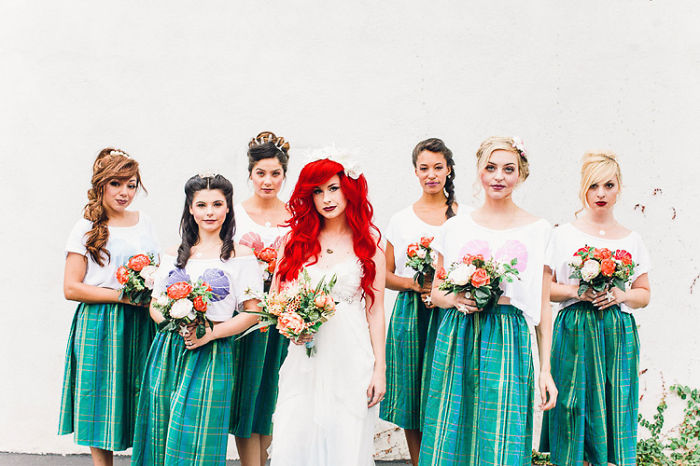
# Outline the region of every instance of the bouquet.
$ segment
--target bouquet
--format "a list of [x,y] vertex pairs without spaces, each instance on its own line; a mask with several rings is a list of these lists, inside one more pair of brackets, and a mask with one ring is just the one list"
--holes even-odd
[[435,271],[435,263],[436,257],[432,251],[431,244],[435,237],[421,237],[420,242],[409,244],[407,248],[407,257],[406,266],[416,271],[413,279],[423,288],[427,277],[431,281]]
[[123,286],[120,293],[120,299],[127,297],[132,304],[139,305],[146,305],[150,303],[152,291],[154,283],[154,276],[157,269],[157,265],[152,254],[138,254],[129,258],[126,264],[119,267],[116,272],[117,281]]
[[569,265],[573,268],[569,278],[579,279],[578,296],[582,296],[589,289],[599,292],[616,287],[624,291],[626,286],[634,272],[635,264],[630,253],[621,249],[614,252],[605,248],[595,248],[586,245],[575,252],[572,260]]
[[509,263],[501,263],[492,258],[485,260],[481,254],[473,255],[466,254],[461,261],[453,263],[447,272],[441,268],[436,277],[444,281],[438,288],[447,292],[447,294],[464,292],[474,300],[479,309],[486,309],[495,306],[503,292],[500,288],[500,283],[504,281],[511,282],[515,279],[519,279],[519,272],[515,267],[517,263],[517,258],[512,259]]
[[213,324],[206,316],[207,307],[212,298],[212,287],[200,279],[194,283],[187,281],[179,281],[167,287],[166,293],[157,298],[154,308],[160,311],[166,319],[157,325],[160,332],[177,331],[182,335],[187,335],[191,325],[195,325],[197,338],[204,336],[206,330],[205,325],[209,325],[213,330]]
[[260,235],[253,232],[249,232],[242,236],[239,243],[251,248],[262,269],[262,272],[265,290],[269,290],[277,262],[277,250],[281,244],[282,238],[278,237],[270,245],[266,247]]
[[[326,284],[324,276],[315,287],[311,286],[310,277],[306,269],[302,269],[300,279],[292,283],[280,292],[271,291],[260,296],[252,296],[260,300],[258,306],[262,309],[258,311],[246,311],[260,316],[259,323],[247,330],[240,338],[258,329],[262,332],[268,331],[273,324],[281,334],[290,339],[296,339],[303,335],[314,335],[324,323],[335,313],[336,302],[330,294],[336,282],[335,274]],[[309,357],[315,352],[314,341],[306,342],[306,353]],[[252,295],[249,290],[248,294]]]

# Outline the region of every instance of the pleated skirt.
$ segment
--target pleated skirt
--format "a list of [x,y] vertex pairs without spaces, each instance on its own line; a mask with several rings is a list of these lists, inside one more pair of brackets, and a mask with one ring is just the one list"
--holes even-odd
[[150,351],[144,376],[143,393],[140,398],[132,459],[132,465],[225,465],[231,398],[233,387],[233,358],[231,338],[215,340],[195,350],[186,350],[183,338],[177,333],[167,332],[157,334]]
[[636,464],[638,401],[639,341],[634,315],[622,312],[617,306],[598,312],[591,303],[578,302],[560,311],[555,320],[552,350],[552,374],[559,393],[556,406],[553,410],[544,413],[540,450],[551,452],[552,461],[558,465],[580,464],[585,460],[594,465],[605,465],[611,463],[624,466]]
[[146,308],[116,303],[91,304],[81,303],[77,307],[72,323],[67,346],[58,433],[63,434],[73,433],[76,444],[114,451],[124,450],[132,446],[137,405],[141,387],[141,378],[146,362],[149,348],[155,334],[155,327]]
[[264,333],[256,331],[234,342],[234,388],[231,406],[232,411],[229,432],[238,437],[249,438],[252,433],[263,435],[272,435],[272,415],[275,409],[278,392],[279,370],[287,354],[289,341],[273,328]]
[[534,379],[529,328],[520,310],[512,306],[497,305],[494,309],[466,315],[453,309],[447,309],[439,329],[436,343],[419,461],[420,465],[531,465],[534,383]]
[[[405,429],[422,430],[422,403],[424,398],[424,376],[426,350],[432,355],[435,333],[430,339],[428,331],[433,321],[438,320],[438,309],[427,309],[422,301],[419,293],[412,291],[402,291],[397,296],[389,325],[386,342],[387,388],[385,398],[380,407],[380,417]],[[432,325],[437,330],[437,323]]]

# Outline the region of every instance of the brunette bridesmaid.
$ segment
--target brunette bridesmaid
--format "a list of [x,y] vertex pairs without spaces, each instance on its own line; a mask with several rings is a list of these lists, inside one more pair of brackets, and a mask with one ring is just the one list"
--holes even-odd
[[406,265],[408,244],[419,243],[422,238],[430,239],[436,236],[442,224],[457,213],[454,191],[455,170],[452,152],[439,138],[431,138],[418,143],[413,150],[412,159],[415,173],[423,193],[417,201],[392,216],[385,232],[386,240],[386,287],[398,291],[388,331],[386,347],[387,363],[387,392],[380,411],[381,418],[393,423],[404,429],[412,462],[417,465],[421,439],[423,406],[426,396],[435,338],[441,311],[430,303],[431,277],[427,277],[422,287],[414,278],[415,271]]
[[120,286],[115,273],[132,255],[148,253],[158,256],[159,248],[152,224],[145,213],[127,209],[142,186],[138,162],[121,150],[106,148],[99,153],[93,165],[92,185],[88,192],[88,200],[83,216],[74,226],[67,241],[64,280],[65,298],[78,302],[68,340],[58,434],[74,433],[75,443],[90,447],[93,463],[97,465],[112,465],[114,451],[124,450],[132,446],[137,401],[141,387],[141,378],[149,348],[155,333],[155,328],[145,307],[132,305],[127,299],[120,298]]
[[[288,340],[274,330],[263,333],[258,330],[234,342],[235,378],[230,433],[236,436],[236,443],[243,466],[263,466],[267,459],[267,450],[271,442],[272,418],[276,403],[280,367],[287,354]],[[258,260],[265,289],[268,292],[277,260],[277,251],[288,228],[284,225],[289,217],[285,204],[278,196],[286,177],[289,158],[289,144],[284,138],[267,131],[260,133],[250,141],[247,155],[249,176],[254,191],[252,196],[235,206],[236,223],[235,238],[239,243],[251,248]]]

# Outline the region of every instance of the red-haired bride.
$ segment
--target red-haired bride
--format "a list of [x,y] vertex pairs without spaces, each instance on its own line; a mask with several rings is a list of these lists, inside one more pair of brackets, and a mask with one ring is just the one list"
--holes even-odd
[[367,182],[355,164],[344,158],[324,153],[324,158],[308,163],[302,170],[289,202],[291,231],[286,238],[275,282],[280,288],[297,279],[302,268],[306,268],[314,285],[321,279],[336,275],[337,282],[331,293],[338,303],[336,312],[314,336],[315,354],[308,358],[302,342],[290,346],[288,355],[280,370],[279,395],[273,422],[272,465],[297,466],[345,465],[349,466],[372,465],[374,428],[378,415],[378,404],[385,394],[385,348],[384,303],[385,257],[378,244],[380,234],[372,222],[373,210],[367,198]]

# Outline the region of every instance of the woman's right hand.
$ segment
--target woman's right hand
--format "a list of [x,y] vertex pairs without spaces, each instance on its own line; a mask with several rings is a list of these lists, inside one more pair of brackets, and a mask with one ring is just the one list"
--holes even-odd
[[289,339],[295,344],[298,345],[304,345],[308,342],[312,341],[313,339],[313,335],[311,334],[304,334],[296,338]]
[[582,301],[593,302],[601,293],[596,292],[592,288],[588,288],[583,294],[579,296],[578,293],[578,286],[574,285],[571,286],[575,288],[574,292],[574,296],[578,298],[578,299]]
[[478,308],[475,301],[469,298],[467,298],[464,292],[460,293],[452,293],[447,295],[446,298],[451,306],[449,307],[454,307],[460,312],[466,314],[470,314],[482,310]]

